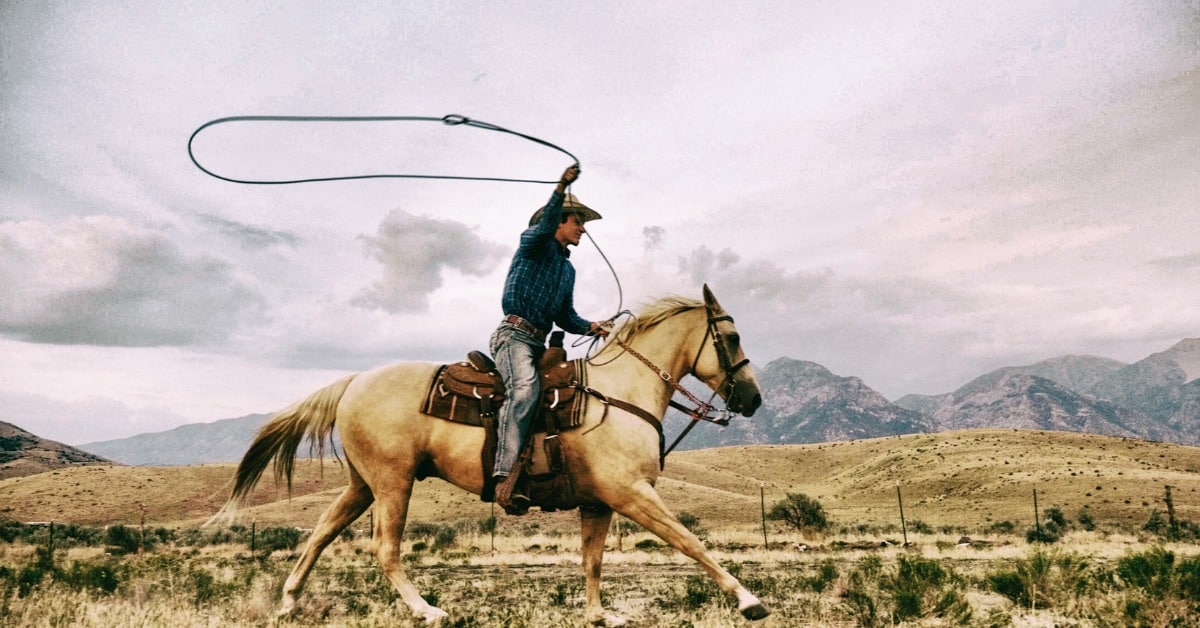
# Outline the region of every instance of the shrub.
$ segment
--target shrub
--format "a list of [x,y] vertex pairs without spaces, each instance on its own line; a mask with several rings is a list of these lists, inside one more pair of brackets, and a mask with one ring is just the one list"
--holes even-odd
[[137,530],[123,525],[118,524],[109,526],[105,533],[105,543],[110,554],[117,555],[136,553],[141,545],[141,535]]
[[818,564],[816,574],[810,577],[801,579],[802,586],[817,593],[823,592],[832,583],[837,579],[838,573],[837,565],[835,560],[831,558],[827,558]]
[[265,528],[258,532],[255,542],[256,550],[261,550],[269,553],[278,550],[294,550],[299,543],[302,536],[302,531],[294,527],[279,526]]
[[105,563],[96,564],[80,562],[74,562],[69,571],[63,572],[59,577],[74,590],[89,590],[96,591],[106,594],[112,594],[118,588],[120,580],[115,567],[111,564]]
[[988,588],[1006,597],[1019,606],[1042,608],[1061,605],[1065,598],[1082,596],[1093,586],[1093,580],[1088,561],[1085,557],[1072,553],[1062,553],[1034,550],[1027,558],[1014,561],[1011,568],[992,571],[985,575],[984,582]]
[[1160,535],[1167,533],[1169,529],[1169,525],[1166,519],[1158,509],[1152,509],[1147,522],[1143,525],[1142,530],[1153,534]]
[[1194,602],[1200,602],[1200,556],[1194,556],[1185,560],[1178,565],[1176,569],[1178,577],[1178,583],[1177,587],[1181,596]]
[[1016,531],[1017,526],[1014,522],[1007,520],[994,522],[984,530],[988,533],[999,534],[1011,534]]
[[1172,588],[1174,572],[1174,553],[1159,547],[1155,547],[1147,551],[1122,557],[1118,562],[1116,569],[1117,575],[1126,583],[1131,586],[1146,590],[1150,594],[1157,597],[1167,594]]
[[1055,506],[1046,509],[1044,513],[1045,514],[1046,522],[1054,524],[1059,530],[1064,531],[1068,530],[1068,522],[1062,510]]
[[773,505],[766,517],[771,520],[782,521],[800,531],[810,530],[817,531],[823,531],[827,529],[828,525],[827,517],[820,503],[816,500],[800,493],[793,494],[789,493],[786,499]]
[[893,604],[892,621],[897,623],[932,616],[941,618],[953,623],[965,623],[970,619],[971,613],[970,605],[960,591],[961,579],[952,571],[934,560],[917,557],[900,556],[895,574],[881,579],[880,588],[890,594]]
[[1061,537],[1061,530],[1054,522],[1047,521],[1038,528],[1029,528],[1026,532],[1026,541],[1029,543],[1056,543]]
[[694,534],[699,535],[702,531],[699,517],[689,512],[682,511],[677,514],[678,521],[685,527]]
[[427,538],[431,539],[437,536],[438,532],[442,526],[436,523],[410,522],[406,529],[406,534],[411,538]]
[[913,532],[923,534],[933,534],[934,530],[933,526],[919,519],[913,519],[908,522],[907,529]]
[[449,526],[442,526],[438,531],[433,546],[435,550],[444,549],[455,545],[457,534],[457,530]]
[[1094,531],[1096,527],[1094,519],[1090,512],[1086,509],[1081,509],[1077,516],[1077,520],[1081,528],[1087,531]]

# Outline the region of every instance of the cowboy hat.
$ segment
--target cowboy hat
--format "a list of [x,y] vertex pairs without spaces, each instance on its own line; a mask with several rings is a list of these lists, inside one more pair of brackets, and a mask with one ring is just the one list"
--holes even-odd
[[[581,221],[585,223],[589,221],[603,218],[599,213],[583,204],[571,193],[567,192],[563,204],[563,215],[575,214],[578,215]],[[538,223],[542,215],[544,208],[539,208],[532,216],[529,222],[529,226],[533,226]]]

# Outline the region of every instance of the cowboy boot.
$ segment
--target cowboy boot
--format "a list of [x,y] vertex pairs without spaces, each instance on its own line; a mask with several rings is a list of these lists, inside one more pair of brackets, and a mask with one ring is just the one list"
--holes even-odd
[[522,515],[527,513],[530,506],[530,499],[517,488],[520,477],[521,466],[519,462],[514,468],[512,473],[500,480],[495,489],[495,502],[503,508],[508,515]]

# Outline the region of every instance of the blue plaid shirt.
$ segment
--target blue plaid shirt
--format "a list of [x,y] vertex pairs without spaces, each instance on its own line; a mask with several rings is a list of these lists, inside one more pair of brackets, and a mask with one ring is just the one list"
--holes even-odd
[[544,209],[540,221],[522,233],[519,246],[512,260],[505,283],[502,304],[504,315],[518,315],[542,331],[549,331],[553,323],[573,334],[583,334],[589,331],[589,323],[576,313],[573,306],[573,294],[575,271],[569,260],[570,251],[554,237],[562,218],[563,195],[555,190]]

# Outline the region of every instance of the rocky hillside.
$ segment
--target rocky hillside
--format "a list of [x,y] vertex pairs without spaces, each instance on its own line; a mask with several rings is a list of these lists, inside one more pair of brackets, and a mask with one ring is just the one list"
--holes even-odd
[[52,470],[68,467],[102,464],[112,464],[108,460],[79,449],[54,441],[43,439],[12,424],[0,421],[0,479],[28,476]]
[[1185,339],[1169,349],[1132,364],[1089,356],[1064,356],[1026,366],[1002,368],[975,379],[954,392],[940,395],[908,395],[897,400],[898,405],[928,416],[937,430],[1004,427],[1073,431],[1127,436],[1186,444],[1200,444],[1200,339]]
[[1094,396],[1142,413],[1154,419],[1176,436],[1170,440],[1200,445],[1200,338],[1184,339],[1166,351],[1153,354],[1140,361],[1120,369],[1099,380],[1085,391]]
[[1102,400],[1091,398],[1039,376],[1022,374],[1014,370],[1001,370],[976,379],[947,396],[931,414],[936,430],[990,427],[1082,432],[1114,436],[1163,438],[1167,432],[1142,415]]
[[684,449],[747,444],[795,444],[840,441],[925,432],[930,431],[930,423],[919,413],[893,404],[858,378],[837,376],[817,363],[781,358],[766,365],[757,375],[764,402],[753,418],[736,418],[723,430],[707,425],[697,427],[679,447]]

